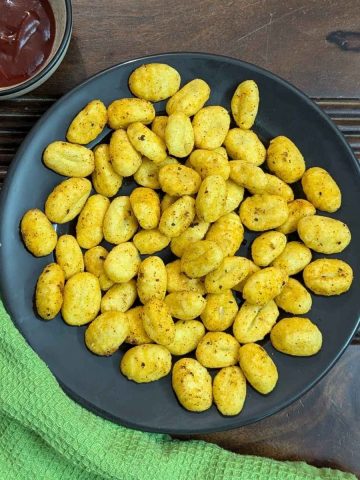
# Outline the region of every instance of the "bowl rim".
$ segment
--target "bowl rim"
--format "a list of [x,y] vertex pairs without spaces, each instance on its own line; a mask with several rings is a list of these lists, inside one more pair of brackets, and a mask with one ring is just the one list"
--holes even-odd
[[64,0],[66,13],[65,30],[61,41],[59,46],[54,55],[47,65],[41,70],[27,80],[19,84],[12,86],[8,88],[0,89],[0,97],[7,97],[10,95],[14,95],[24,90],[29,91],[29,88],[36,85],[40,81],[46,78],[52,70],[62,58],[67,48],[69,39],[71,35],[73,22],[72,5],[71,0]]

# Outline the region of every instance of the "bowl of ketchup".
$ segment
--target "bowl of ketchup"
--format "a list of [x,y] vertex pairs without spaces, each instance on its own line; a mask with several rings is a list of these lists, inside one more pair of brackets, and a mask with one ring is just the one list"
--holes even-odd
[[38,87],[50,77],[59,66],[65,55],[70,41],[72,29],[72,15],[71,0],[0,0],[0,99],[10,98],[25,94]]

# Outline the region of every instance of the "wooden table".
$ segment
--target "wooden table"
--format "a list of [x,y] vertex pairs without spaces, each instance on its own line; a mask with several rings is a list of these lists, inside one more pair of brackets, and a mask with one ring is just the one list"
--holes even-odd
[[[20,99],[0,103],[0,184],[19,144],[35,121],[59,96],[90,75],[109,66],[133,57],[168,51],[202,51],[228,55],[248,61],[269,69],[290,81],[315,99],[336,122],[352,146],[356,155],[360,159],[360,0],[232,0],[215,1],[207,0],[146,0],[125,0],[114,2],[106,0],[74,0],[74,28],[72,41],[66,58],[54,76],[33,94]],[[276,415],[250,426],[223,433],[197,436],[236,452],[268,456],[286,460],[305,460],[313,465],[334,467],[360,474],[360,432],[358,420],[360,416],[360,347],[355,340],[331,372],[303,398]]]

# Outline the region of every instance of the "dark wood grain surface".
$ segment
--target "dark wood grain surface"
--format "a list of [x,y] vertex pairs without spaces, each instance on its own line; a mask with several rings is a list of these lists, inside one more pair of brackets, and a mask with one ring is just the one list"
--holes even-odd
[[[64,61],[52,78],[35,92],[23,98],[0,103],[0,188],[10,163],[21,141],[37,120],[59,96],[89,76],[116,63],[139,56],[170,51],[202,51],[228,55],[257,64],[278,74],[302,89],[324,109],[342,131],[360,161],[360,0],[354,0],[226,0],[222,1],[204,0],[167,0],[125,0],[114,2],[106,0],[73,0],[74,20],[73,38]],[[314,465],[334,467],[360,475],[360,432],[359,428],[360,406],[360,350],[358,337],[327,376],[300,400],[281,412],[256,424],[228,432],[192,437],[204,439],[239,453],[261,455],[284,460],[304,460]]]

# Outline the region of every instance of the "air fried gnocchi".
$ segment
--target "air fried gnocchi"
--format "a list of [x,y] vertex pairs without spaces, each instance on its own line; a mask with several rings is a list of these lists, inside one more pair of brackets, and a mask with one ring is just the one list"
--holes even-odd
[[22,218],[20,227],[22,238],[27,249],[36,257],[40,257],[48,255],[55,249],[57,242],[57,234],[49,220],[41,210],[37,209],[31,209],[26,212]]
[[55,263],[48,264],[41,273],[37,282],[35,296],[36,309],[40,317],[45,320],[51,320],[60,312],[63,302],[63,292],[65,280],[64,273],[60,266]]
[[166,110],[169,116],[174,113],[181,112],[190,117],[196,114],[204,105],[209,98],[210,94],[210,87],[203,79],[194,79],[185,85],[169,99],[166,106]]
[[275,387],[278,380],[278,372],[276,366],[269,355],[267,354],[266,350],[256,343],[249,343],[242,346],[239,351],[239,359],[240,367],[251,386],[261,394],[269,394]]
[[91,150],[83,146],[62,141],[55,141],[47,146],[43,155],[44,164],[49,168],[61,175],[71,177],[85,177],[89,175],[93,172],[95,166],[94,161],[94,155]]
[[321,349],[322,343],[322,335],[318,327],[307,318],[299,317],[293,317],[289,318],[284,318],[277,323],[273,328],[270,335],[272,345],[280,352],[295,356],[310,356],[316,354]]
[[120,370],[128,379],[138,383],[146,383],[158,380],[163,377],[169,374],[171,369],[171,354],[166,348],[161,345],[147,344],[142,344],[129,349],[123,356],[120,363]]
[[66,280],[75,274],[84,271],[84,260],[82,252],[79,245],[76,240],[72,235],[63,235],[58,238],[55,251],[56,260],[57,264],[61,267],[65,275]]
[[212,404],[212,380],[210,375],[206,368],[201,365],[198,361],[192,358],[183,358],[174,363],[172,374],[172,386],[179,401],[188,411],[199,412],[204,411],[210,408]]
[[92,186],[90,181],[84,178],[69,178],[55,187],[48,197],[45,203],[45,213],[48,219],[52,222],[61,224],[66,223],[72,220],[80,213],[90,194]]
[[223,367],[216,375],[213,382],[213,395],[215,404],[221,413],[226,416],[233,416],[240,413],[244,404],[246,396],[246,379],[240,368],[237,366]]
[[150,101],[155,102],[163,100],[172,96],[179,90],[181,78],[179,73],[172,67],[170,65],[158,63],[151,63],[149,64],[145,64],[135,69],[129,77],[129,87],[132,93],[137,97]]
[[132,123],[140,122],[146,125],[151,123],[155,117],[155,110],[151,102],[138,98],[125,98],[121,99],[117,99],[110,104],[107,111],[109,127],[115,130],[126,128]]
[[301,180],[302,187],[307,198],[313,205],[317,209],[328,212],[335,212],[341,207],[341,193],[339,188],[335,181],[327,171],[319,167],[313,167],[306,170]]
[[107,121],[107,110],[104,104],[101,100],[92,100],[78,113],[69,126],[66,137],[69,142],[77,144],[88,144],[93,140],[101,133],[105,126]]
[[253,126],[259,107],[259,90],[257,84],[252,80],[246,80],[239,84],[235,91],[231,101],[231,109],[235,121],[238,126],[243,129],[249,129]]
[[90,351],[98,355],[103,356],[111,355],[118,350],[120,346],[125,340],[129,332],[128,318],[124,313],[116,311],[107,311],[109,312],[103,313],[90,323],[85,332],[85,344]]
[[[343,221],[315,214],[317,209],[335,213],[341,206],[341,190],[328,171],[319,167],[306,168],[303,155],[290,138],[280,135],[272,139],[266,150],[255,124],[260,99],[258,85],[251,79],[238,84],[231,100],[232,127],[227,105],[205,106],[210,96],[210,87],[203,79],[194,79],[180,88],[180,74],[170,65],[151,63],[136,68],[129,77],[129,88],[135,97],[114,99],[107,109],[101,100],[94,100],[84,106],[68,127],[66,141],[54,141],[44,150],[43,163],[58,174],[69,177],[57,185],[47,198],[44,210],[32,209],[21,220],[21,232],[26,248],[36,256],[48,255],[55,249],[56,262],[45,267],[37,282],[35,300],[39,316],[49,321],[61,311],[64,322],[75,326],[86,325],[85,342],[89,350],[96,355],[111,355],[125,343],[134,347],[121,354],[120,370],[128,379],[140,383],[159,380],[171,371],[173,354],[172,386],[181,405],[191,411],[200,412],[210,408],[213,400],[222,415],[238,415],[244,407],[247,381],[260,393],[266,395],[274,389],[278,380],[277,366],[259,343],[269,336],[274,348],[288,356],[309,356],[317,354],[322,345],[322,333],[308,318],[295,317],[279,319],[279,309],[293,315],[311,314],[312,295],[339,295],[348,291],[352,284],[353,272],[349,264],[339,259],[323,258],[312,261],[312,251],[327,254],[340,253],[351,241],[351,232]],[[57,239],[57,226],[77,218],[76,236],[62,235]],[[111,130],[92,150],[85,146],[100,134],[107,122]],[[193,353],[197,358],[182,358],[175,363],[176,357]],[[252,244],[248,243],[247,229],[261,234],[251,234]],[[302,271],[303,281],[289,277]],[[166,102],[166,114],[157,114]],[[215,368],[213,386],[209,368]],[[155,108],[152,102],[166,100]],[[300,180],[305,197],[299,192]]]

